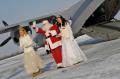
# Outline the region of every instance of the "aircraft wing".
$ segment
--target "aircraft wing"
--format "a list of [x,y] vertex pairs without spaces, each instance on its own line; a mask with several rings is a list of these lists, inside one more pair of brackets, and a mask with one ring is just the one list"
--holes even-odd
[[36,23],[40,23],[42,20],[50,17],[54,17],[54,15],[61,15],[67,19],[68,21],[71,17],[72,19],[72,30],[74,34],[74,35],[78,33],[79,33],[79,32],[83,26],[86,26],[87,27],[91,25],[105,21],[110,21],[115,15],[119,10],[120,8],[120,0],[81,0],[79,1],[75,4],[66,10],[59,12],[54,13],[47,15],[39,17],[32,19],[26,20],[28,21],[23,21],[19,23],[11,25],[3,29],[0,29],[0,34],[11,31],[12,30],[18,28],[18,25],[24,25],[28,26],[32,24],[33,21],[36,21]]
[[0,28],[0,34],[12,31],[12,30],[16,30],[18,27],[19,26],[14,26],[12,27],[8,27]]
[[72,25],[73,29],[72,27],[73,33],[77,33],[80,29],[81,27],[82,29],[82,26],[87,19],[96,9],[97,8],[106,0],[79,0],[81,1],[77,1],[79,2],[75,4],[71,7],[66,10],[59,12],[58,12],[51,14],[39,17],[33,19],[25,20],[27,21],[22,21],[22,22],[10,25],[7,27],[3,29],[0,29],[0,34],[11,31],[12,30],[16,30],[14,29],[18,28],[19,25],[27,25],[27,26],[31,25],[33,21],[36,21],[36,23],[40,23],[42,20],[50,17],[54,15],[52,14],[56,15],[56,14],[64,16],[66,19],[70,19],[71,16],[72,18],[73,23],[72,21],[73,24]]
[[42,20],[47,19],[52,19],[50,18],[55,17],[51,15],[47,15],[45,16],[37,17],[33,19],[25,20],[27,21],[22,21],[22,22],[10,25],[6,26],[8,27],[0,28],[0,34],[8,32],[13,31],[18,29],[19,25],[22,25],[27,26],[32,25],[32,22],[35,21],[36,21],[37,24],[42,22]]

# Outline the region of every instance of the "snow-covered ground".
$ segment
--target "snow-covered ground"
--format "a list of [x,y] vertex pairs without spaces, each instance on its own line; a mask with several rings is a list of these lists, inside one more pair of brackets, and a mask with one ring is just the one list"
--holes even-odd
[[[7,43],[7,44],[1,47],[0,48],[0,59],[2,59],[17,53],[20,51],[21,51],[19,47],[20,46],[15,45],[12,39]],[[8,31],[8,33],[0,34],[0,44],[7,38],[11,35],[10,34]]]
[[[41,74],[36,77],[36,79],[119,79],[120,77],[120,43],[120,39],[118,39],[116,40],[110,41],[102,43],[92,45],[92,46],[86,49],[85,50],[86,46],[84,46],[83,50],[87,56],[88,57],[88,61],[86,62],[84,62],[74,65],[73,66],[61,69],[56,69],[56,66],[51,56],[52,55],[46,55],[45,52],[44,48],[40,48],[38,51],[38,52],[41,56],[44,61],[44,73]],[[0,61],[0,79],[31,79],[31,78],[26,72],[24,69],[23,64],[23,54],[13,57]]]
[[[2,47],[0,47],[0,60],[5,58],[8,57],[16,55],[20,53],[21,53],[22,50],[21,50],[19,46],[15,45],[12,39],[7,43],[7,44]],[[82,35],[84,36],[81,36],[77,38],[76,37],[77,42],[81,45],[86,44],[88,44],[92,42],[92,43],[98,41],[92,38],[87,35]],[[1,35],[0,36],[0,41],[1,39],[0,43],[10,36],[10,33],[6,33]]]

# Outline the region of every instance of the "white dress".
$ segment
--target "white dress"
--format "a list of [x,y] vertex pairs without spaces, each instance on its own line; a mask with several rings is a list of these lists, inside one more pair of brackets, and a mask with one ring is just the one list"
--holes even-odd
[[24,66],[26,70],[29,74],[31,74],[35,72],[38,72],[40,68],[41,70],[42,66],[42,61],[39,55],[38,56],[32,46],[33,44],[33,42],[29,35],[27,34],[26,36],[22,37],[20,37],[20,47],[24,49]]
[[87,59],[87,58],[83,52],[80,48],[76,41],[75,41],[71,28],[69,23],[67,23],[65,27],[62,26],[60,30],[61,30],[62,42],[62,61],[63,67],[71,66],[72,65],[78,63],[82,61],[86,61]]

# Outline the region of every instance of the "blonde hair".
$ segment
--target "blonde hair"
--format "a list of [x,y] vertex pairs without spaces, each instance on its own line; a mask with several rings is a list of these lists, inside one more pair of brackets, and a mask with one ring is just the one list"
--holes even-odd
[[20,26],[19,28],[19,32],[20,30],[23,31],[24,35],[27,35],[27,30],[23,27],[25,26]]

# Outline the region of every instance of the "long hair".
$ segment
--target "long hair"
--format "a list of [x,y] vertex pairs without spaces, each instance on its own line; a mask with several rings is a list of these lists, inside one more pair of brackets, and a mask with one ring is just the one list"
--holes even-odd
[[[21,29],[23,31],[25,35],[29,33],[28,32],[27,29],[23,26],[19,26],[18,30],[19,28],[19,32]],[[20,33],[19,36],[20,38]]]
[[63,16],[59,15],[58,19],[59,17],[62,21],[62,24],[58,23],[58,24],[61,28],[61,24],[64,28],[67,23],[67,21]]

